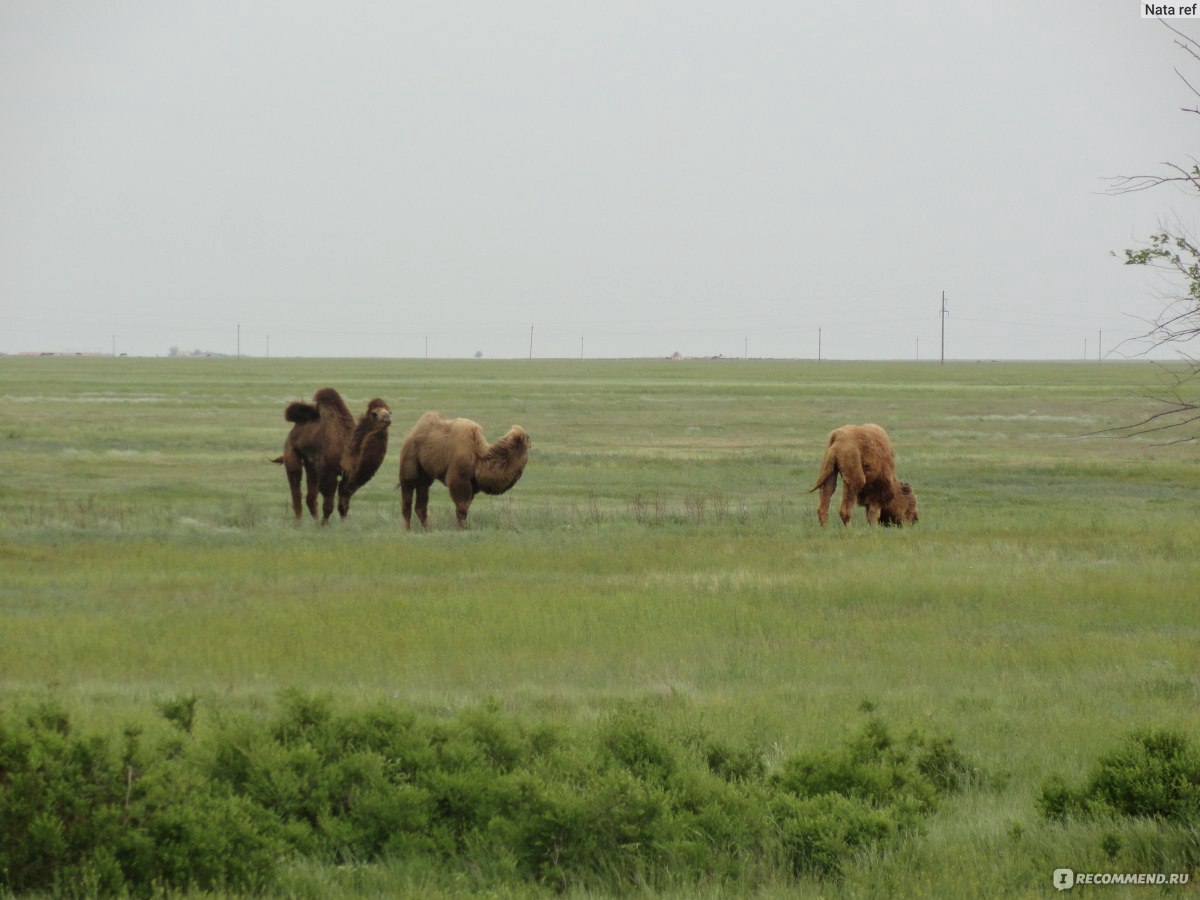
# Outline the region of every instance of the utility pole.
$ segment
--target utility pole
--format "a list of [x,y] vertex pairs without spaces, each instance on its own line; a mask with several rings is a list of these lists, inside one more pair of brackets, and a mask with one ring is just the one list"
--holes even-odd
[[940,311],[941,329],[941,341],[940,364],[944,366],[945,352],[945,320],[948,313],[946,306],[945,292],[943,290],[942,295],[942,302]]
[[583,359],[584,357],[584,336],[581,336],[581,351],[580,358]]
[[529,359],[532,360],[533,348],[533,340],[534,326],[531,324],[530,334]]
[[115,359],[116,355],[116,339],[114,334],[112,338],[112,348],[113,346],[112,354]]
[[822,359],[822,329],[818,327],[818,363],[820,363]]
[[744,358],[748,361],[748,336],[744,340]]
[[269,352],[270,338],[267,334],[266,341],[266,358],[269,358]]
[[425,336],[425,359],[428,360],[429,354],[429,340],[428,336]]

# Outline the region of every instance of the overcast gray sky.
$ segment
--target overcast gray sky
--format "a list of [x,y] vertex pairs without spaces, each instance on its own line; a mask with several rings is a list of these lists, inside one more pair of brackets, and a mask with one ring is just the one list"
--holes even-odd
[[946,292],[948,358],[1079,358],[1141,332],[1163,285],[1111,256],[1175,215],[1191,223],[1194,199],[1166,190],[1116,198],[1104,195],[1106,176],[1147,172],[1192,153],[1196,119],[1179,108],[1197,102],[1173,70],[1191,61],[1134,0],[1022,0],[835,3],[471,0],[429,2],[153,0],[3,0],[0,4],[0,352],[74,350],[164,356],[171,347],[235,353],[262,356],[524,356],[538,357],[697,355],[815,357],[853,358],[937,358],[941,293]]

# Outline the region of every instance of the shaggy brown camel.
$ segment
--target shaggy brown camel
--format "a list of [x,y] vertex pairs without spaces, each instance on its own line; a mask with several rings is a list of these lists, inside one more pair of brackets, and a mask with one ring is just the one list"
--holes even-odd
[[820,490],[818,516],[821,527],[826,527],[830,504],[839,473],[843,481],[843,491],[839,514],[844,524],[848,524],[855,504],[866,507],[868,523],[888,525],[915,524],[918,520],[917,499],[908,483],[899,481],[895,474],[894,452],[884,429],[874,424],[841,426],[830,434],[817,482],[809,492]]
[[327,387],[315,392],[312,403],[292,402],[285,410],[284,419],[294,424],[285,441],[283,453],[271,461],[284,465],[290,487],[294,513],[297,520],[302,518],[301,493],[300,489],[302,477],[307,476],[306,504],[313,519],[317,517],[316,499],[319,492],[323,499],[322,526],[328,522],[334,506],[334,493],[338,494],[337,508],[342,519],[348,514],[350,499],[377,471],[386,454],[391,414],[386,402],[379,398],[372,399],[357,423],[339,393]]
[[464,529],[471,502],[477,493],[496,495],[504,494],[520,479],[527,462],[530,443],[529,435],[520,426],[513,426],[508,433],[491,445],[487,443],[480,425],[466,418],[447,419],[439,412],[428,412],[420,418],[402,445],[398,486],[402,492],[402,512],[406,530],[410,530],[414,491],[416,496],[416,513],[423,527],[428,528],[428,490],[435,479],[445,484],[455,505],[457,526]]

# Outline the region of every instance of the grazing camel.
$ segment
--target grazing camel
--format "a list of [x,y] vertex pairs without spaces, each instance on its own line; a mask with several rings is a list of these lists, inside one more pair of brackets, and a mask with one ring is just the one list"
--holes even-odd
[[843,491],[839,514],[844,524],[848,524],[855,504],[866,507],[868,524],[890,525],[915,524],[918,520],[917,499],[909,484],[898,480],[895,474],[894,453],[884,428],[873,424],[841,426],[830,434],[817,482],[809,492],[820,490],[818,516],[821,527],[826,527],[830,503],[840,473],[843,481]]
[[339,393],[328,386],[315,392],[312,403],[292,402],[285,410],[284,419],[294,424],[284,443],[283,453],[271,461],[284,465],[290,488],[295,519],[302,519],[301,493],[300,488],[302,477],[307,476],[306,505],[313,518],[317,517],[316,499],[319,492],[323,499],[322,526],[328,522],[334,507],[334,493],[338,494],[337,507],[342,519],[348,514],[350,499],[377,471],[386,454],[391,414],[386,402],[378,398],[372,399],[357,423]]
[[423,527],[428,528],[428,490],[435,479],[445,484],[455,505],[458,529],[464,529],[470,505],[476,493],[495,495],[506,493],[520,478],[527,464],[530,436],[519,426],[513,426],[508,433],[491,445],[487,443],[481,427],[470,419],[460,418],[448,420],[439,412],[428,412],[420,418],[402,445],[398,486],[402,492],[402,512],[406,530],[410,530],[414,491],[416,498],[416,513]]

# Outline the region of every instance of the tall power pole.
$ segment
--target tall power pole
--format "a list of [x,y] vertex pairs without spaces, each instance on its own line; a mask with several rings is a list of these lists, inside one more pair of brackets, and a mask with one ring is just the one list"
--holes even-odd
[[533,340],[534,326],[531,324],[530,333],[529,360],[533,359],[532,358],[533,348]]
[[940,364],[944,365],[945,351],[945,321],[948,311],[946,304],[945,292],[943,290],[942,295],[942,301],[940,310],[941,330],[941,341]]

